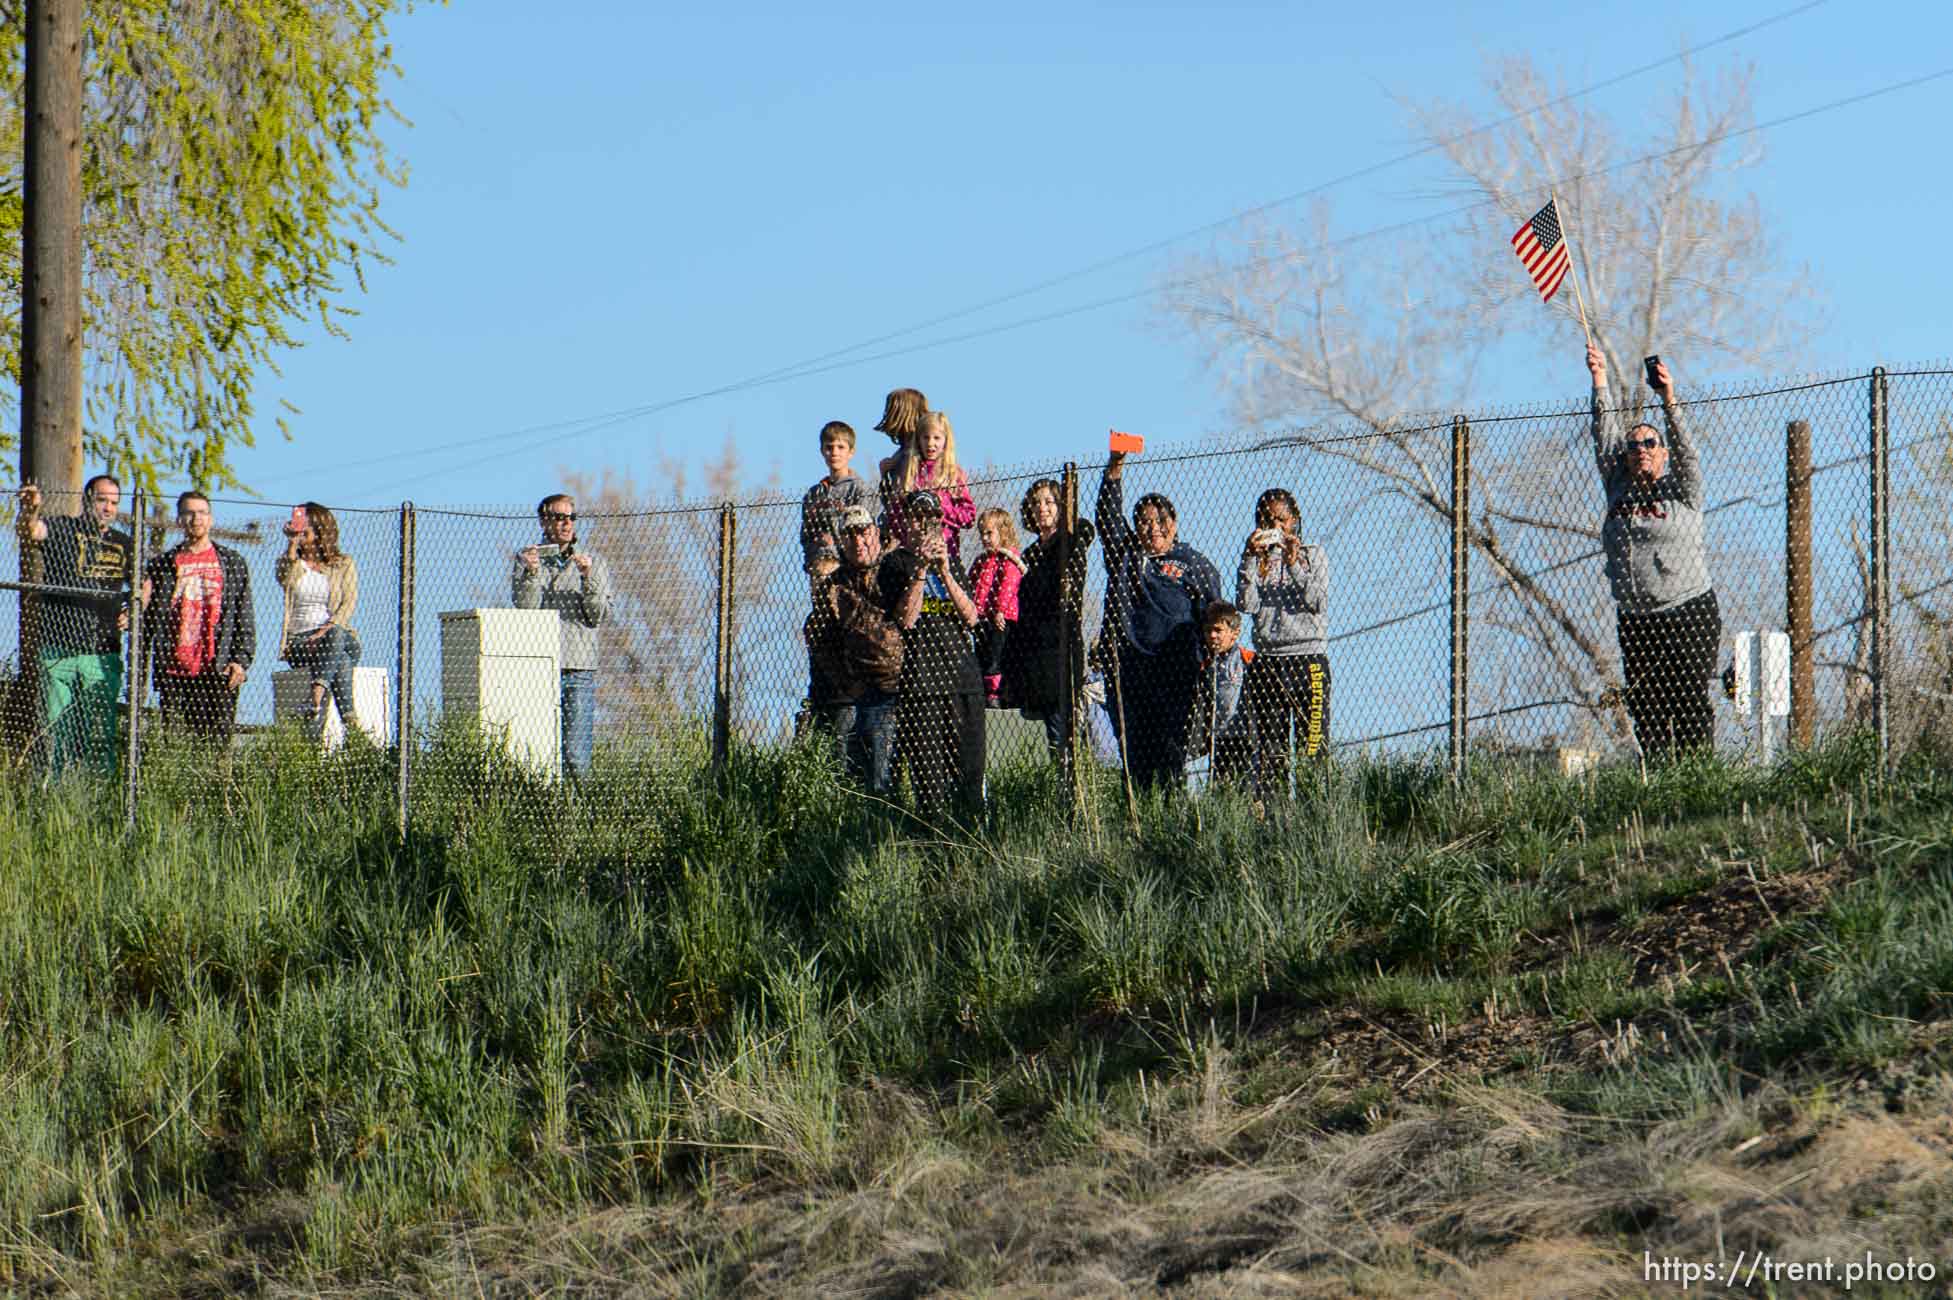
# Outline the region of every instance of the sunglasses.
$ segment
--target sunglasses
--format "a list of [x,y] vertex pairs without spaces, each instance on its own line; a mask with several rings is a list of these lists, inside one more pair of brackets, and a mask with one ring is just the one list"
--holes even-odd
[[546,522],[575,522],[578,516],[573,512],[569,513],[557,512],[549,512],[542,515],[542,519]]
[[1629,439],[1626,445],[1633,450],[1650,450],[1658,448],[1663,444],[1657,439],[1653,438]]

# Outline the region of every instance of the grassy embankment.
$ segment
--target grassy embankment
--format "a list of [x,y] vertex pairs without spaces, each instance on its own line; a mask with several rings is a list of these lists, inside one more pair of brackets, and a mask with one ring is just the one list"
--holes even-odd
[[1546,1278],[1563,1290],[1639,1293],[1645,1252],[1700,1259],[1757,1250],[1932,1260],[1945,1283],[1953,1234],[1953,775],[1922,755],[1882,782],[1862,745],[1843,743],[1770,772],[1710,765],[1564,781],[1487,761],[1460,787],[1420,764],[1336,767],[1265,824],[1221,799],[1148,808],[1136,837],[1117,813],[1070,831],[1031,770],[999,775],[994,826],[937,835],[842,793],[818,755],[741,752],[716,789],[695,746],[602,765],[600,800],[564,798],[451,742],[424,771],[414,838],[395,842],[391,768],[372,750],[322,761],[288,736],[225,772],[154,754],[138,829],[125,841],[115,791],[0,784],[0,1282],[107,1293],[265,1290],[886,1294],[1002,1289],[1499,1293]]

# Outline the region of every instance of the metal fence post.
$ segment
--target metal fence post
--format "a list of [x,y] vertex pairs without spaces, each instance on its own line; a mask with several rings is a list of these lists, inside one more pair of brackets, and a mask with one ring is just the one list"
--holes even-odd
[[141,597],[141,587],[145,565],[146,493],[138,486],[133,493],[131,505],[132,527],[128,640],[125,680],[128,700],[127,729],[125,740],[125,822],[130,831],[135,828],[139,791],[140,727],[141,707],[145,691],[143,671],[143,626],[145,607]]
[[413,743],[413,681],[415,658],[416,513],[412,501],[404,501],[400,507],[399,524],[399,590],[397,616],[396,717],[397,787],[396,791],[398,832],[403,844],[408,834]]
[[1883,367],[1875,367],[1871,376],[1869,399],[1870,441],[1870,541],[1872,642],[1871,655],[1873,723],[1881,765],[1890,759],[1888,684],[1890,621],[1890,517],[1887,409],[1887,373]]
[[1461,414],[1453,417],[1451,452],[1450,577],[1449,763],[1453,780],[1461,778],[1465,764],[1469,705],[1468,682],[1469,658],[1469,476],[1470,434],[1468,418]]
[[1063,693],[1065,753],[1058,758],[1063,788],[1061,794],[1067,809],[1074,816],[1082,812],[1084,786],[1079,777],[1082,711],[1077,685],[1083,674],[1083,665],[1074,661],[1073,641],[1077,616],[1073,610],[1074,599],[1082,605],[1082,593],[1070,590],[1071,548],[1076,544],[1079,482],[1076,462],[1066,462],[1062,471],[1060,508],[1064,525],[1055,559],[1059,567],[1059,614]]
[[1813,608],[1811,437],[1808,421],[1792,420],[1786,426],[1785,547],[1786,627],[1791,647],[1791,661],[1789,738],[1792,746],[1806,750],[1814,743],[1815,703]]
[[716,772],[723,776],[728,760],[732,705],[732,650],[734,611],[734,561],[737,522],[735,507],[729,501],[721,506],[719,537],[717,621],[715,664],[715,690],[712,743],[712,763]]

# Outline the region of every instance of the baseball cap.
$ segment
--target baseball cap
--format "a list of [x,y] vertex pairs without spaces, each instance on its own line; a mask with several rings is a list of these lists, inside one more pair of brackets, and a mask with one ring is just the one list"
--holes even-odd
[[841,515],[839,522],[839,531],[845,533],[874,526],[874,519],[868,510],[858,505],[847,508]]

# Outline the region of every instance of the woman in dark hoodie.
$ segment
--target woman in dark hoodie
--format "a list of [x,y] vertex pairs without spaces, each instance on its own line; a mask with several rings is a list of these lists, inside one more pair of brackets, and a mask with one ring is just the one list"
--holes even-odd
[[1167,496],[1151,492],[1136,502],[1130,526],[1124,516],[1122,478],[1125,453],[1113,451],[1104,472],[1095,513],[1106,566],[1105,640],[1114,661],[1108,664],[1113,686],[1107,702],[1116,729],[1121,729],[1126,766],[1137,785],[1178,785],[1184,772],[1187,725],[1201,659],[1199,619],[1207,604],[1222,598],[1220,575],[1209,559],[1177,539],[1177,513]]
[[1025,571],[1017,592],[1018,621],[1006,646],[1005,679],[1027,718],[1042,721],[1063,791],[1070,788],[1074,710],[1084,686],[1084,599],[1089,551],[1096,534],[1090,519],[1078,517],[1075,532],[1066,529],[1062,483],[1041,477],[1028,488],[1020,505],[1020,519],[1035,538],[1022,554]]

